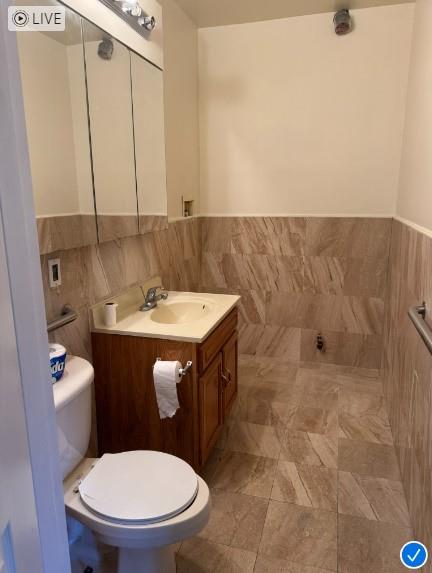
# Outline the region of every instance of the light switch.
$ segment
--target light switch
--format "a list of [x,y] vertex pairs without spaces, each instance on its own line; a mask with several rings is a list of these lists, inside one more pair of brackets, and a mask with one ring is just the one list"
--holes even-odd
[[50,287],[53,288],[57,287],[61,285],[61,276],[60,259],[59,258],[53,259],[48,260],[49,280]]

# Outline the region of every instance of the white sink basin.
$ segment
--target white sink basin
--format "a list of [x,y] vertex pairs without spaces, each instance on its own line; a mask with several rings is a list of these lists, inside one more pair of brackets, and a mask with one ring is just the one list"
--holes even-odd
[[155,285],[162,284],[160,277],[155,277],[143,286],[133,287],[109,302],[118,303],[117,314],[117,323],[113,326],[106,326],[104,315],[104,302],[99,303],[92,308],[92,331],[102,333],[163,339],[201,343],[209,334],[229,313],[236,305],[241,298],[235,295],[169,291],[167,300],[161,300],[154,309],[144,312],[139,310],[143,303],[143,293]]
[[192,323],[203,318],[210,313],[213,309],[211,304],[204,300],[193,300],[195,301],[174,302],[170,303],[170,302],[159,303],[158,307],[152,311],[150,317],[153,322],[164,324],[181,324]]

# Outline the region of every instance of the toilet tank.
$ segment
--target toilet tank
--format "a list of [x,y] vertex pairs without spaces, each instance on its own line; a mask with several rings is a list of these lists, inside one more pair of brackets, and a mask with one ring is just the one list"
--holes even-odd
[[87,361],[79,357],[71,356],[67,358],[64,375],[59,381],[53,385],[53,389],[57,426],[60,463],[63,479],[78,465],[85,456],[89,444],[91,428],[91,413],[92,387],[94,376],[93,366]]

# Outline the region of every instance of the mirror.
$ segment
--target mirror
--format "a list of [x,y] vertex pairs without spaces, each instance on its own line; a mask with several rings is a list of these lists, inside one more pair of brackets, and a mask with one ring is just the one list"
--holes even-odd
[[84,64],[80,17],[66,8],[66,28],[64,32],[34,32],[17,34],[33,190],[41,254],[88,245],[97,242],[93,188],[92,182]]
[[167,228],[167,205],[165,147],[164,117],[163,72],[159,69],[131,51],[131,71],[136,162],[137,190],[139,218],[139,229],[142,234],[153,230]]
[[89,114],[95,192],[99,241],[101,242],[138,234],[137,203],[132,108],[129,50],[120,43],[89,22],[83,20],[83,32],[87,82]]
[[[163,92],[163,72],[97,27],[66,8],[66,28],[64,32],[17,33],[34,197],[41,254],[69,249],[167,228],[167,205]],[[38,5],[37,0],[24,0],[24,5]],[[51,0],[50,4],[61,4]]]

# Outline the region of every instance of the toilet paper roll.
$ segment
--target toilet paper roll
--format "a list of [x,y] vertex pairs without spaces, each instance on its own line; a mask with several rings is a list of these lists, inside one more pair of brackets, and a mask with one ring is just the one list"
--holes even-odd
[[177,361],[166,361],[158,360],[153,367],[153,375],[155,388],[159,411],[160,419],[172,418],[175,414],[179,407],[177,392],[177,385],[181,380],[180,370],[182,367],[181,363]]
[[65,347],[59,344],[53,343],[49,343],[49,353],[51,372],[52,382],[53,384],[59,381],[61,378],[63,376],[66,362],[66,355],[67,353]]
[[117,323],[117,309],[118,305],[117,303],[109,302],[110,303],[105,303],[104,308],[104,321],[106,326],[115,326]]

